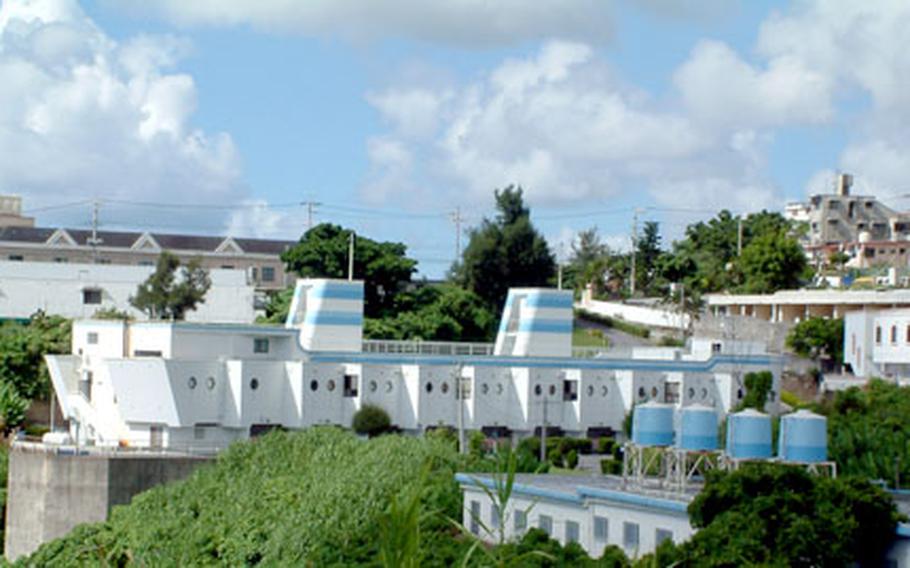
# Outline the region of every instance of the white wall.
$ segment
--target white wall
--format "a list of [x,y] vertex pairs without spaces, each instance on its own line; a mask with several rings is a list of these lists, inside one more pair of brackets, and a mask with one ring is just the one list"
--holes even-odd
[[586,299],[581,302],[577,303],[576,307],[598,315],[621,319],[633,323],[647,326],[678,329],[683,325],[687,327],[690,323],[689,315],[683,314],[681,321],[679,311],[624,304],[616,302],[609,302]]
[[[98,309],[111,308],[129,312],[138,319],[144,319],[145,315],[129,305],[129,297],[135,294],[138,286],[154,271],[154,267],[113,265],[0,261],[0,318],[25,319],[40,309],[48,313],[76,319],[90,318]],[[251,323],[254,319],[254,287],[247,285],[245,272],[241,270],[209,269],[212,285],[205,298],[205,302],[186,314],[187,321]],[[83,289],[101,289],[102,297],[101,304],[83,304]]]

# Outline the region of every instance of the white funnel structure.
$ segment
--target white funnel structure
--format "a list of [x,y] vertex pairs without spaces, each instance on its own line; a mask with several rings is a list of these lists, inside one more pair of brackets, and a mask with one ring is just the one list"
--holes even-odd
[[571,340],[573,320],[573,291],[533,288],[516,288],[509,291],[503,312],[495,348],[495,355],[512,356],[533,356],[570,357],[572,353]]
[[298,340],[301,347],[308,351],[337,351],[358,352],[362,350],[363,310],[364,296],[363,281],[319,279],[301,279],[297,282],[285,326],[300,329]]

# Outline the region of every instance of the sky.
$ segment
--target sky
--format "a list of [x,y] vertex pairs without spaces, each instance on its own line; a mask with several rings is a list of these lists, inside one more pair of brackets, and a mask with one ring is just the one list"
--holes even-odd
[[782,209],[786,203],[831,190],[836,172],[854,173],[857,192],[874,195],[903,210],[910,192],[910,52],[902,41],[910,20],[910,4],[904,1],[542,0],[380,0],[256,0],[0,0],[0,193],[22,195],[25,209],[44,226],[88,227],[93,200],[98,200],[101,228],[220,234],[296,239],[308,228],[310,201],[313,221],[339,223],[373,239],[405,242],[424,276],[441,277],[456,256],[456,210],[464,233],[493,215],[493,191],[513,184],[522,186],[534,221],[563,260],[577,231],[594,226],[612,248],[628,247],[633,219],[658,221],[666,244],[681,236],[687,223],[710,217],[724,207],[737,214]]

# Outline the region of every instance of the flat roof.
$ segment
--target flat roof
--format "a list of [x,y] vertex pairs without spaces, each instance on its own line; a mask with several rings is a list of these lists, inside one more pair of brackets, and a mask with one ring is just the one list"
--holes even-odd
[[[623,477],[599,474],[585,475],[521,474],[516,474],[512,490],[518,494],[548,499],[574,505],[582,505],[585,499],[604,500],[639,507],[661,510],[667,512],[687,514],[688,504],[701,489],[701,484],[695,483],[680,491],[624,484]],[[463,486],[478,486],[495,487],[495,477],[489,474],[457,473],[455,479]]]
[[777,292],[773,294],[745,294],[741,295],[727,294],[707,294],[707,304],[713,306],[750,304],[757,305],[794,305],[817,304],[853,305],[876,304],[905,304],[910,305],[910,289],[894,290],[789,290]]

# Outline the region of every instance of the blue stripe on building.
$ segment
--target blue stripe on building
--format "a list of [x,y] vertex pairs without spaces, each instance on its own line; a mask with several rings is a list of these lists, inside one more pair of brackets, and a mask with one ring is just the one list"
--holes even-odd
[[336,299],[363,300],[364,296],[363,286],[359,283],[350,283],[331,282],[320,284],[313,287],[309,294],[314,298],[321,299]]
[[572,320],[548,319],[532,319],[530,320],[521,320],[519,323],[518,332],[525,332],[552,333],[569,334],[572,332]]
[[571,293],[566,292],[564,293],[532,293],[527,296],[526,303],[527,306],[537,308],[562,308],[571,309],[573,305],[573,297]]
[[321,311],[308,312],[305,317],[304,325],[331,325],[354,326],[359,326],[363,324],[363,316],[361,312]]

